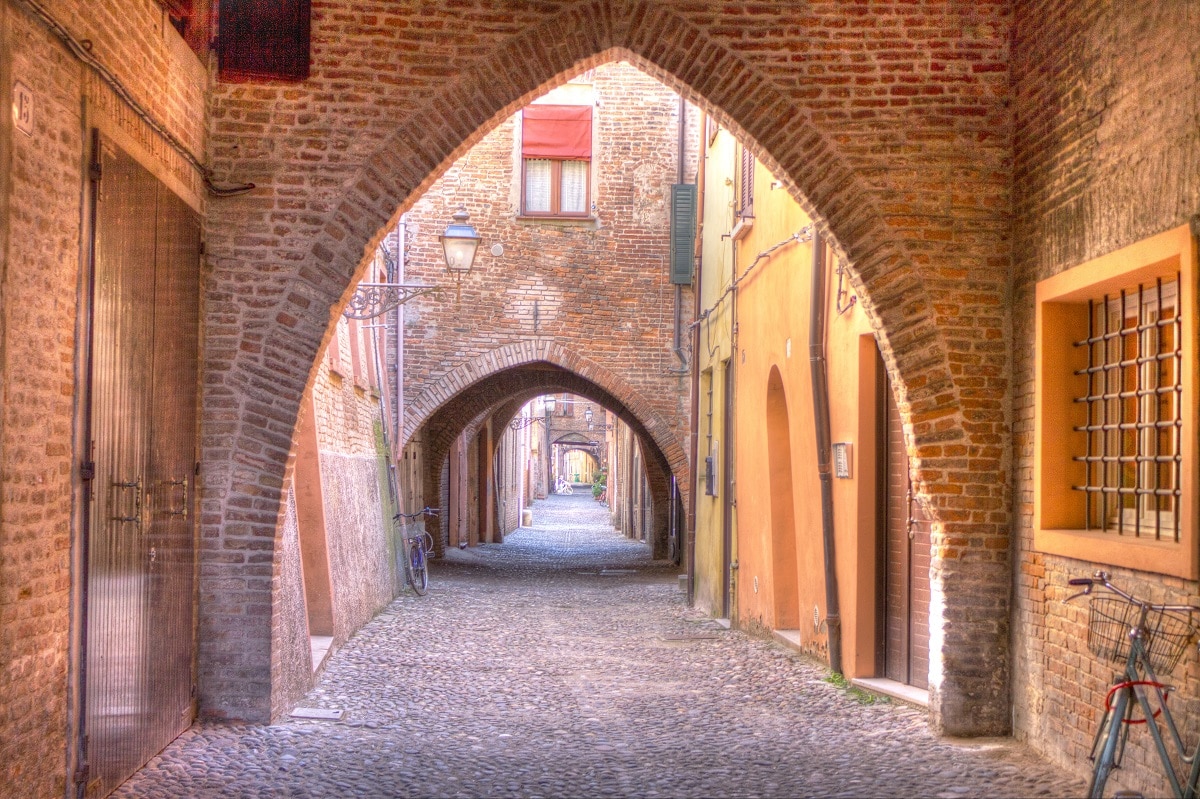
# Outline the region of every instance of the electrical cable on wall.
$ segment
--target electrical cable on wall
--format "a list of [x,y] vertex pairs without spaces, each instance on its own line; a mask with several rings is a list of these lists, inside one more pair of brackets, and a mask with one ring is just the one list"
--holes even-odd
[[92,69],[115,94],[130,107],[132,111],[194,168],[200,174],[209,193],[219,197],[233,196],[245,193],[255,188],[256,184],[248,183],[219,187],[212,181],[212,174],[186,146],[150,114],[136,99],[120,80],[91,53],[92,43],[88,40],[78,40],[43,7],[34,0],[17,0],[45,25],[79,60]]

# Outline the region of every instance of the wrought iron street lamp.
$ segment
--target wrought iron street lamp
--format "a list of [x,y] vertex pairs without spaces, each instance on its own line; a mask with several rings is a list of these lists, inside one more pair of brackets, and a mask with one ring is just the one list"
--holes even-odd
[[469,215],[465,208],[460,206],[459,210],[452,215],[453,221],[439,237],[442,245],[447,270],[455,276],[457,293],[461,296],[461,277],[470,272],[480,240],[478,232],[468,223]]
[[[342,314],[349,319],[368,319],[380,316],[421,295],[435,293],[445,289],[441,286],[395,283],[359,283]],[[438,238],[442,246],[447,271],[455,276],[456,286],[456,296],[460,298],[462,276],[470,272],[481,237],[472,225],[468,224],[469,213],[461,206],[452,216],[454,220]]]
[[593,411],[590,406],[585,409],[584,416],[590,431],[593,427],[592,423],[593,419]]

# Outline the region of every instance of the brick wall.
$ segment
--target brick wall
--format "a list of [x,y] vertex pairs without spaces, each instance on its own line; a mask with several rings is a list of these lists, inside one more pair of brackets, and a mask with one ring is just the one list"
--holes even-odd
[[[1107,567],[1121,586],[1159,601],[1193,601],[1199,590],[1195,583],[1045,555],[1032,549],[1033,469],[1033,291],[1037,281],[1185,222],[1200,209],[1200,134],[1195,111],[1200,104],[1200,51],[1194,35],[1200,20],[1196,3],[1135,4],[1022,2],[1017,4],[1014,72],[1015,127],[1014,176],[1014,382],[1015,522],[1019,555],[1014,596],[1014,723],[1016,735],[1035,744],[1055,760],[1083,773],[1110,669],[1086,650],[1086,602],[1066,607],[1067,579]],[[1114,774],[1117,785],[1159,796],[1169,791],[1154,778],[1143,734],[1130,736],[1129,765]],[[1190,655],[1171,679],[1182,689],[1171,705],[1181,707],[1200,699],[1200,670]],[[1192,712],[1185,740],[1194,741],[1200,732]]]
[[[77,400],[76,300],[81,278],[83,169],[88,149],[81,108],[91,124],[103,124],[175,190],[194,193],[200,177],[63,46],[22,4],[3,0],[0,9],[0,157],[0,405],[0,709],[0,779],[17,796],[62,796],[66,789],[70,732],[76,718],[71,678],[71,578],[78,568],[71,531],[79,530],[73,465],[81,456],[73,441]],[[202,156],[205,148],[204,71],[152,2],[61,0],[43,3],[76,39],[91,41],[91,53],[188,148]],[[9,110],[15,81],[32,89],[34,129],[32,136],[13,130]]]
[[[481,2],[467,18],[455,4],[324,2],[314,7],[313,78],[301,84],[229,84],[212,92],[209,145],[204,147],[203,87],[168,46],[161,13],[150,0],[113,0],[84,4],[65,0],[49,5],[187,143],[206,150],[218,181],[254,181],[256,191],[208,203],[204,370],[202,591],[223,578],[275,575],[273,565],[248,562],[250,549],[276,543],[292,426],[331,316],[373,241],[397,209],[407,208],[446,168],[536,93],[573,70],[623,57],[751,135],[763,160],[834,235],[838,251],[852,265],[901,391],[923,492],[935,517],[935,583],[947,599],[943,647],[957,654],[934,693],[935,725],[956,732],[992,732],[1006,728],[1010,494],[996,475],[1008,473],[1008,293],[1010,178],[1009,3],[887,0],[854,6],[828,0],[803,5],[712,2]],[[6,3],[4,55],[12,76],[46,90],[53,148],[13,144],[7,264],[20,263],[30,301],[53,296],[58,302],[48,320],[5,320],[5,413],[44,401],[55,404],[51,424],[70,420],[62,375],[16,376],[14,348],[25,339],[69,361],[75,279],[79,184],[79,67],[13,4]],[[262,591],[233,612],[201,611],[201,697],[206,713],[263,720],[268,717],[272,598]],[[30,470],[6,478],[4,514],[40,531],[30,565],[53,563],[54,536],[70,526],[61,494],[70,455],[65,428],[50,452],[31,453]],[[677,425],[651,407],[639,414],[648,442],[669,442]],[[33,570],[21,561],[17,600],[4,599],[11,619],[42,600],[19,596]],[[26,296],[6,274],[5,313],[25,314]],[[45,226],[34,221],[60,189],[63,206]],[[6,470],[21,426],[5,418]],[[27,587],[61,607],[67,590]],[[29,485],[36,476],[58,479],[58,494]],[[250,518],[230,518],[231,502],[253,506]],[[42,178],[58,174],[72,177],[49,191]],[[14,248],[49,246],[62,252],[13,253]],[[17,174],[21,158],[33,158],[28,176]],[[563,378],[560,390],[590,391]],[[953,483],[971,487],[962,493],[938,490]],[[639,308],[637,324],[657,324]]]
[[[572,71],[622,57],[704,105],[756,141],[758,154],[833,235],[840,255],[851,264],[899,385],[922,490],[934,518],[935,584],[947,599],[942,646],[959,653],[933,691],[936,726],[958,732],[995,732],[1007,729],[1007,625],[1009,508],[1007,290],[1010,133],[1007,2],[909,4],[898,0],[851,6],[829,0],[798,6],[706,2],[482,3],[467,17],[450,4],[360,4],[344,0],[315,7],[312,78],[303,84],[217,86],[212,103],[212,162],[218,176],[260,184],[251,195],[214,201],[208,220],[212,273],[208,300],[222,324],[210,327],[206,365],[211,398],[263,396],[283,423],[291,422],[334,306],[371,243],[396,209],[404,209],[452,163],[535,94]],[[205,437],[211,478],[203,541],[215,554],[231,539],[275,536],[274,519],[234,528],[224,522],[223,502],[238,495],[278,505],[288,445],[241,418],[230,431]],[[256,708],[255,690],[210,666],[226,656],[257,658],[252,648],[229,654],[215,641],[231,619],[206,618],[202,674],[214,707]],[[241,348],[257,340],[271,341],[271,358]],[[982,595],[988,612],[980,614],[962,599]],[[972,487],[960,493],[935,490],[952,481]]]

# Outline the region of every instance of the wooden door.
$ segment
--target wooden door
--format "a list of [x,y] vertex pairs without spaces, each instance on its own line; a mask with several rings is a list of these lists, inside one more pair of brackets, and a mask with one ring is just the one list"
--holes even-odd
[[194,509],[198,336],[199,216],[128,155],[97,133],[94,137],[93,175],[94,229],[91,372],[85,391],[90,398],[91,460],[83,472],[92,476],[86,538],[83,731],[86,738],[89,797],[106,795],[191,724],[193,710],[195,513]]
[[882,531],[884,562],[882,571],[883,645],[883,676],[919,688],[928,688],[930,527],[912,497],[909,463],[905,447],[901,419],[892,388],[880,359],[879,366],[881,393],[879,406],[883,415],[881,422],[885,496],[883,503]]

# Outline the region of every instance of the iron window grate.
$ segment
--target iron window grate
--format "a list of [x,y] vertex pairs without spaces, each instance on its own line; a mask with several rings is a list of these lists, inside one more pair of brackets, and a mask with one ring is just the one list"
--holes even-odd
[[1139,538],[1179,542],[1180,534],[1179,508],[1182,464],[1182,326],[1177,304],[1179,275],[1173,281],[1158,280],[1151,286],[1139,284],[1136,291],[1122,290],[1119,295],[1089,301],[1089,335],[1074,346],[1087,349],[1087,366],[1073,373],[1085,380],[1086,393],[1074,400],[1086,405],[1086,423],[1073,429],[1085,435],[1085,454],[1073,458],[1084,465],[1084,484],[1073,487],[1083,493],[1085,529],[1110,531]]

